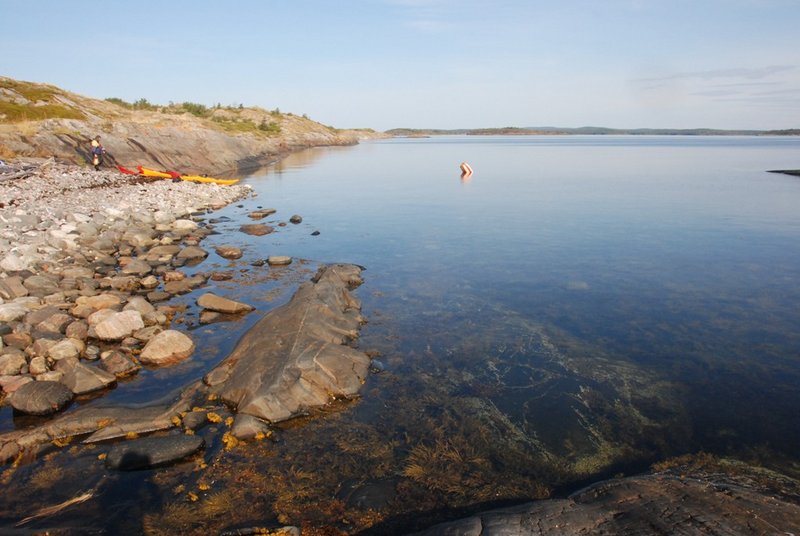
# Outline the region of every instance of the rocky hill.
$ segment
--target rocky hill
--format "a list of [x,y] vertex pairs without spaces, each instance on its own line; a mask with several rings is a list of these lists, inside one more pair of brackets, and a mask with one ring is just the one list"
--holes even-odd
[[260,167],[291,151],[314,146],[356,144],[359,139],[379,136],[371,130],[339,130],[293,114],[241,106],[211,107],[189,102],[164,106],[150,104],[145,99],[130,104],[115,98],[101,100],[78,95],[50,85],[25,82],[0,76],[0,160],[21,157],[51,157],[78,164],[87,164],[90,139],[98,135],[107,151],[107,165],[119,164],[128,167],[139,165],[188,173],[233,174]]

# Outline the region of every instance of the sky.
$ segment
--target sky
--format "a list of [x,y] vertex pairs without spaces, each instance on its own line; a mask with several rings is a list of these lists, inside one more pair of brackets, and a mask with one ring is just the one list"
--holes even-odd
[[0,0],[0,75],[22,80],[46,83],[93,98],[118,97],[130,102],[143,98],[158,105],[173,102],[254,106],[302,115],[336,128],[371,128],[382,131],[394,128],[463,128],[553,126],[561,127],[773,129],[800,128],[800,0],[226,0],[111,0],[92,2],[69,0]]

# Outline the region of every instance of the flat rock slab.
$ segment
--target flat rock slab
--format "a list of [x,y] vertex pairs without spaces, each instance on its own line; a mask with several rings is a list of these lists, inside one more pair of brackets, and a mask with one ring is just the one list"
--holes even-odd
[[206,293],[197,299],[197,304],[205,309],[218,312],[230,314],[234,314],[252,311],[255,308],[247,304],[239,302],[218,296],[212,293]]
[[247,215],[252,219],[262,219],[277,212],[276,209],[270,208],[265,209],[260,209],[252,212]]
[[202,437],[189,435],[173,435],[162,437],[150,437],[132,440],[117,444],[113,446],[106,457],[105,464],[107,468],[125,471],[147,469],[161,466],[176,462],[199,451],[205,444]]
[[76,395],[81,395],[86,394],[111,387],[116,385],[116,376],[102,369],[82,363],[76,358],[68,358],[57,362],[55,370],[64,374],[61,382],[71,390]]
[[16,390],[10,398],[10,403],[15,410],[32,415],[49,415],[62,409],[72,401],[74,394],[67,386],[59,382],[49,381],[33,381],[23,385]]
[[487,512],[453,522],[437,525],[415,535],[420,536],[520,536],[552,534],[634,534],[649,535],[672,534],[693,535],[716,534],[791,534],[800,531],[800,506],[759,491],[732,483],[658,474],[603,481],[584,489],[565,499],[544,500]]
[[245,334],[229,356],[203,379],[211,391],[236,410],[238,415],[248,415],[269,422],[283,421],[299,414],[311,407],[325,405],[334,396],[356,394],[368,372],[369,358],[363,353],[344,344],[356,338],[363,319],[360,313],[360,302],[350,294],[349,290],[361,283],[360,268],[352,265],[332,265],[320,269],[313,281],[302,284],[289,302],[266,315]]
[[292,257],[288,256],[269,256],[267,259],[267,263],[271,266],[283,266],[288,265],[292,263]]

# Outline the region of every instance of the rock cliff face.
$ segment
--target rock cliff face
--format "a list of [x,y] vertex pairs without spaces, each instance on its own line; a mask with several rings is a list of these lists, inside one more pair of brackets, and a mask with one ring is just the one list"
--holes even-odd
[[0,76],[0,158],[9,159],[17,156],[34,157],[53,157],[82,165],[89,161],[89,141],[98,134],[107,152],[106,165],[119,164],[128,167],[139,165],[188,173],[230,174],[259,167],[275,160],[285,153],[306,147],[356,144],[360,138],[375,136],[373,131],[345,131],[326,126],[304,117],[256,108],[240,108],[228,107],[207,108],[201,105],[185,105],[155,106],[148,103],[145,109],[119,101],[96,100],[65,91],[53,86],[17,81]]

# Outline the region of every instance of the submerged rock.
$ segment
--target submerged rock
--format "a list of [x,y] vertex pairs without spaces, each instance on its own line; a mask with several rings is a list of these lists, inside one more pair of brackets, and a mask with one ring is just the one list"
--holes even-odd
[[166,465],[180,460],[197,452],[204,447],[205,443],[202,437],[190,435],[173,435],[164,437],[150,437],[132,440],[117,444],[112,447],[107,456],[105,462],[107,468],[119,470],[135,470],[146,469]]

